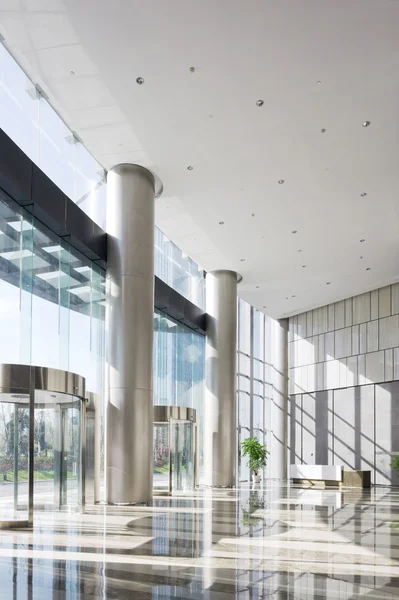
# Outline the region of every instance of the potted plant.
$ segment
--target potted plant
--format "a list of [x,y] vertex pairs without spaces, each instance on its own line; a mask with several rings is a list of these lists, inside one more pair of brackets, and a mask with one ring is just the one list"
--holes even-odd
[[269,452],[266,447],[266,445],[262,445],[255,437],[253,438],[247,438],[241,442],[242,450],[242,454],[244,457],[248,457],[248,466],[253,472],[253,483],[260,483],[260,476],[259,471],[265,467],[267,463],[267,456]]

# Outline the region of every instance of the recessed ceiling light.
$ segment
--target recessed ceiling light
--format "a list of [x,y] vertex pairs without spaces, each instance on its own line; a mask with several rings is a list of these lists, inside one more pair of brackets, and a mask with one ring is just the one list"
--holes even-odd
[[260,107],[263,106],[264,102],[264,101],[260,99],[261,100],[257,100],[256,102],[256,106]]
[[192,73],[195,72],[195,67],[191,66],[190,68],[190,72]]
[[187,168],[187,170],[192,171],[194,167],[191,165],[190,164]]
[[220,225],[224,225],[224,221],[220,221],[219,224]]
[[302,265],[302,268],[306,268],[306,265]]
[[365,269],[367,270],[365,271],[368,271],[372,269],[369,267]]
[[209,117],[211,119],[213,119],[214,118],[212,114],[210,114]]
[[318,80],[317,83],[317,85],[320,85],[322,83],[321,80]]
[[364,121],[362,124],[363,127],[367,127],[372,123],[369,121]]
[[261,287],[258,285],[255,287],[258,289]]
[[293,295],[292,294],[292,298],[295,298],[297,296]]
[[292,233],[292,234],[296,234],[297,232],[297,230],[293,230]]
[[361,244],[362,243],[365,242],[365,239],[360,239]]
[[239,260],[242,262],[246,262],[244,261],[247,259],[243,258]]
[[302,251],[302,249],[298,249],[297,252],[301,253]]
[[140,77],[139,76],[136,80],[136,83],[139,85],[143,85],[144,83],[144,78]]
[[287,300],[290,298],[286,297]]
[[75,75],[75,71],[71,70],[70,69],[70,74],[73,75]]
[[326,131],[325,127],[324,129],[323,127],[321,130],[321,133],[325,133]]
[[361,192],[361,197],[363,197],[367,196],[367,193],[363,192],[362,194]]
[[330,285],[332,283],[330,282],[326,282],[326,285]]
[[266,309],[268,307],[265,305],[263,305],[263,309]]
[[255,213],[252,213],[251,216],[254,217],[255,217]]
[[279,185],[280,184],[283,184],[285,182],[283,181],[285,180],[282,179],[278,180]]

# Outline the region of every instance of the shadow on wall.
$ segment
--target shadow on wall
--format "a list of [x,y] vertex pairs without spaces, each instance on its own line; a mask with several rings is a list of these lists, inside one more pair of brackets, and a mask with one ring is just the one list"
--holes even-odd
[[309,393],[295,394],[290,397],[290,462],[300,464],[343,464],[346,469],[371,470],[372,482],[379,485],[399,485],[399,473],[392,469],[392,452],[399,451],[399,382],[383,383]]

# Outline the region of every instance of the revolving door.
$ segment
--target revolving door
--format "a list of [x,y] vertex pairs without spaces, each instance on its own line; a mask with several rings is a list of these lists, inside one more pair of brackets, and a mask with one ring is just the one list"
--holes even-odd
[[198,430],[195,409],[172,406],[154,406],[154,454],[153,483],[154,493],[169,494],[193,490],[198,483],[197,478],[198,470],[197,466],[198,454],[197,450]]
[[24,365],[2,364],[0,368],[0,528],[25,526],[33,523],[33,508],[59,509],[84,506],[84,458],[85,436],[85,381],[83,377],[67,372],[54,369]]

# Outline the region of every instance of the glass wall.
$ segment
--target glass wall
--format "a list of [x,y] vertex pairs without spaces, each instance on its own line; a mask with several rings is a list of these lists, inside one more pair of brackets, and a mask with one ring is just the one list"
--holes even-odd
[[[203,425],[204,382],[205,372],[205,338],[183,325],[175,322],[161,312],[156,310],[154,317],[154,405],[183,406],[196,409],[199,426],[199,474],[201,479],[202,469]],[[160,463],[159,468],[163,468]]]
[[32,364],[72,371],[85,377],[88,390],[98,393],[103,393],[104,349],[105,273],[71,246],[34,219],[0,190],[0,331],[0,363]]
[[105,172],[101,166],[86,149],[25,74],[2,44],[0,44],[0,126],[7,134],[48,176],[58,187],[101,227],[105,230],[106,203]]
[[[237,431],[238,453],[238,475],[239,481],[249,481],[250,475],[246,462],[241,455],[241,442],[248,437],[256,437],[270,449],[271,443],[271,427],[272,383],[271,325],[272,319],[257,310],[241,299],[238,299],[237,359]],[[269,476],[268,467],[265,472],[265,477]]]
[[205,303],[205,284],[204,273],[196,263],[190,258],[172,242],[156,227],[155,230],[155,274],[183,296],[199,307],[204,309]]

